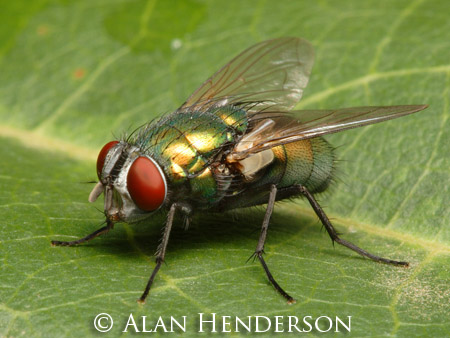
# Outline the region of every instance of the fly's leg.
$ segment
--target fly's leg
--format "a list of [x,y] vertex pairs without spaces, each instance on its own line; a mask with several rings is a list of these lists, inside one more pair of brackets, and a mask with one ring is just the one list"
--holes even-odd
[[141,296],[138,300],[139,303],[143,304],[148,294],[153,283],[155,277],[161,266],[164,261],[167,246],[174,217],[176,210],[179,206],[176,204],[172,204],[168,214],[167,219],[162,238],[162,240],[158,249],[156,257],[156,265],[149,279],[145,289]]
[[272,185],[271,187],[268,204],[263,222],[259,239],[256,249],[254,253],[251,257],[257,257],[261,263],[268,278],[271,283],[280,294],[287,300],[288,304],[292,304],[296,302],[288,293],[283,290],[281,286],[277,283],[270,271],[263,257],[265,240],[267,235],[268,227],[273,210],[274,205],[277,192],[277,189],[275,185]]
[[54,246],[73,246],[78,245],[93,239],[99,236],[108,232],[113,228],[114,224],[111,220],[107,219],[106,222],[107,222],[106,226],[105,226],[82,238],[77,240],[71,241],[58,241],[52,240],[51,243]]
[[301,194],[307,198],[310,204],[321,221],[327,231],[333,242],[336,242],[356,252],[361,255],[369,258],[375,261],[398,266],[409,266],[409,262],[397,261],[377,256],[370,253],[360,248],[352,243],[340,238],[338,234],[328,218],[312,194],[308,191],[306,187],[299,185],[298,187]]

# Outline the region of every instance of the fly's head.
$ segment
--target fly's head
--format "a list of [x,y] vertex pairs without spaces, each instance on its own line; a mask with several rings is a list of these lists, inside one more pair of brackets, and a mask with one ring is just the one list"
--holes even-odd
[[167,183],[164,173],[158,163],[150,157],[142,154],[139,148],[122,141],[111,141],[102,148],[98,156],[97,163],[97,173],[99,181],[92,191],[89,197],[89,201],[93,202],[104,192],[104,209],[105,215],[109,221],[116,222],[133,222],[147,217],[154,211],[158,210],[164,203],[167,197]]

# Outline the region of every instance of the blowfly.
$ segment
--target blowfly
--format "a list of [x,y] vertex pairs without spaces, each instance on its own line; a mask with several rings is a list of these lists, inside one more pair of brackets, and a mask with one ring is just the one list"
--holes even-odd
[[322,136],[403,116],[425,109],[427,105],[377,106],[322,110],[292,110],[301,98],[312,69],[314,52],[310,42],[300,38],[284,37],[261,42],[245,50],[207,80],[174,112],[147,123],[127,137],[107,143],[100,151],[97,161],[97,173],[99,181],[90,194],[89,201],[93,202],[103,193],[106,225],[86,237],[73,241],[52,241],[52,245],[67,246],[78,245],[110,231],[115,223],[122,222],[132,223],[151,216],[158,209],[168,212],[161,242],[156,253],[156,265],[138,302],[144,302],[165,257],[174,217],[178,213],[188,221],[194,212],[218,212],[259,205],[267,205],[256,249],[252,256],[259,260],[271,284],[290,303],[296,302],[274,279],[263,257],[264,247],[271,215],[276,201],[294,197],[306,198],[322,223],[332,240],[374,261],[400,266],[409,266],[406,262],[376,256],[341,238],[314,196],[327,189],[333,177],[335,162],[333,148]]

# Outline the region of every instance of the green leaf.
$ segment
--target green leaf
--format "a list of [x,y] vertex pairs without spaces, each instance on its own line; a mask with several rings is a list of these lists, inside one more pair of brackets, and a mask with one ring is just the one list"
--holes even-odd
[[[449,166],[450,35],[449,4],[443,0],[419,1],[326,1],[310,2],[254,1],[180,2],[152,1],[32,1],[3,1],[0,17],[0,130],[1,142],[0,193],[2,220],[0,247],[0,336],[95,336],[93,321],[97,314],[105,312],[115,319],[110,335],[120,336],[131,312],[142,330],[140,316],[146,315],[151,329],[160,315],[167,321],[187,316],[187,337],[198,334],[198,312],[223,316],[286,316],[284,329],[288,331],[287,316],[353,317],[351,336],[449,336],[450,290]],[[166,259],[144,306],[136,303],[154,266],[154,257],[165,215],[158,215],[145,223],[117,226],[109,234],[78,247],[50,247],[50,239],[69,240],[84,236],[100,227],[104,219],[101,200],[91,206],[86,199],[93,185],[84,183],[96,179],[95,160],[101,145],[161,114],[176,109],[193,90],[232,57],[253,43],[278,36],[301,36],[311,41],[316,50],[316,62],[309,85],[299,108],[326,108],[367,105],[430,104],[427,110],[407,117],[326,137],[337,149],[339,169],[335,186],[317,198],[344,238],[375,254],[412,263],[408,269],[374,263],[337,244],[334,248],[310,207],[303,200],[277,204],[268,235],[265,259],[276,279],[298,302],[290,307],[272,288],[258,262],[245,262],[256,246],[264,209],[241,210],[232,218],[228,215],[198,214],[188,232],[176,225],[171,236]]]

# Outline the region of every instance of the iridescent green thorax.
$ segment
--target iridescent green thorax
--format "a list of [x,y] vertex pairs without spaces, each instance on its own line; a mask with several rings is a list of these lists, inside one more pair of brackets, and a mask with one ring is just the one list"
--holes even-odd
[[128,140],[142,149],[144,153],[155,159],[161,166],[167,176],[174,194],[182,195],[185,200],[187,195],[194,205],[205,204],[212,204],[216,201],[221,199],[225,193],[222,181],[218,183],[218,174],[208,167],[226,149],[231,147],[242,137],[248,126],[247,114],[244,110],[231,106],[217,108],[213,106],[203,111],[194,111],[185,110],[171,114],[153,122],[145,127],[135,136]]

